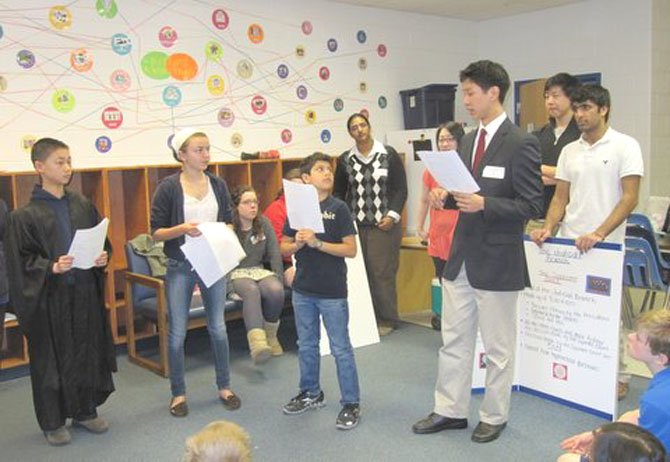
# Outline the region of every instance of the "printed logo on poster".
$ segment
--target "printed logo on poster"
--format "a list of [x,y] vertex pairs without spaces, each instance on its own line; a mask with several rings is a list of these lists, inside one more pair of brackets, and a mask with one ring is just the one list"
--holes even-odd
[[161,28],[158,34],[159,41],[164,47],[169,48],[173,46],[176,42],[178,37],[177,31],[173,27],[168,25]]
[[131,78],[129,74],[124,70],[119,69],[112,72],[110,76],[110,83],[112,88],[116,91],[123,92],[129,89],[131,84]]
[[553,378],[564,381],[568,381],[568,366],[564,364],[554,362],[552,365],[552,374]]
[[122,33],[117,33],[112,36],[111,41],[112,50],[119,55],[123,56],[129,54],[132,48],[132,42],[130,38],[126,34]]
[[225,10],[221,9],[215,9],[212,14],[212,22],[215,27],[220,30],[223,30],[227,28],[229,24],[229,17]]
[[123,114],[118,108],[110,106],[103,110],[101,118],[102,122],[107,128],[111,129],[115,129],[119,128],[122,124],[123,120]]
[[253,112],[258,115],[261,115],[265,113],[267,109],[267,101],[263,96],[259,95],[255,95],[251,101],[251,107]]
[[288,66],[284,64],[280,64],[277,69],[277,75],[282,79],[283,79],[287,78],[289,74],[289,70]]
[[95,144],[96,150],[101,153],[106,153],[110,151],[112,146],[112,142],[110,138],[106,136],[101,136],[96,139]]
[[217,119],[220,125],[225,128],[231,127],[235,119],[235,116],[233,112],[230,108],[224,107],[219,110],[217,115]]
[[610,296],[611,292],[611,279],[607,278],[590,275],[586,275],[586,292],[599,295]]
[[292,133],[290,129],[283,129],[281,133],[281,139],[284,144],[287,144],[291,142],[292,140]]

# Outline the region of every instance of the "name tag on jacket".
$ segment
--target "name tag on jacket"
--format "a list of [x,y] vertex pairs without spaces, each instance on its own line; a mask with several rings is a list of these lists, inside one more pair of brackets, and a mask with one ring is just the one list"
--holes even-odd
[[482,178],[504,179],[505,175],[505,167],[488,165],[484,167],[482,174]]

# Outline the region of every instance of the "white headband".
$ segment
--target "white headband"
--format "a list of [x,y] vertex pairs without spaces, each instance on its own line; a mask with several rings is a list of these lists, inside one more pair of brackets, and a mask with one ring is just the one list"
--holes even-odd
[[184,128],[175,133],[171,141],[171,147],[178,153],[180,149],[187,139],[197,133],[202,133],[202,131],[194,128],[188,127],[190,128]]

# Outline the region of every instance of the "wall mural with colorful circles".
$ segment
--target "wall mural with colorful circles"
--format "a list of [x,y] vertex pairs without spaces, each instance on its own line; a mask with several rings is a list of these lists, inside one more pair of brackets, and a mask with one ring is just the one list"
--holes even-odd
[[[333,19],[308,2],[293,1],[286,5],[263,0],[222,2],[203,0],[120,0],[74,1],[57,4],[35,0],[29,9],[15,3],[0,10],[0,164],[2,170],[30,170],[29,153],[33,141],[45,136],[60,138],[71,146],[76,167],[155,164],[172,162],[165,143],[177,128],[190,126],[200,128],[210,136],[214,161],[236,160],[240,152],[279,149],[283,156],[301,157],[319,149],[335,155],[352,143],[344,125],[349,113],[366,110],[374,122],[390,118],[397,122],[400,111],[398,89],[388,84],[389,61],[394,49],[386,38],[395,31],[382,28],[369,29],[367,19]],[[328,6],[342,12],[346,6]]]

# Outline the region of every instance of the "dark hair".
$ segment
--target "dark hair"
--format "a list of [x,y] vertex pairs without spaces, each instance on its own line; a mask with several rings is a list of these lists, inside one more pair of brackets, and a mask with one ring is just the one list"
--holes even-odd
[[462,125],[457,122],[452,121],[439,125],[437,128],[435,137],[436,141],[436,147],[440,146],[439,145],[439,135],[442,130],[447,130],[454,138],[457,144],[460,145],[461,138],[463,137],[465,133]]
[[350,127],[351,123],[354,118],[359,117],[365,120],[366,123],[371,129],[371,125],[368,118],[363,114],[361,113],[353,113],[347,120],[347,131],[350,132]]
[[62,149],[69,149],[68,145],[59,140],[51,138],[41,138],[40,140],[36,141],[33,145],[31,149],[31,160],[34,165],[36,161],[40,161],[44,162],[55,150]]
[[487,92],[491,87],[495,86],[499,88],[499,94],[498,99],[502,105],[507,92],[510,86],[510,79],[508,74],[502,65],[488,60],[481,60],[469,64],[464,70],[460,71],[460,83],[466,80],[470,80]]
[[[299,168],[292,168],[287,171],[284,175],[283,179],[290,181],[296,179],[300,179],[302,182],[301,176],[301,172]],[[280,188],[275,197],[275,200],[281,197],[284,193],[284,192],[283,188]]]
[[[251,192],[256,193],[255,189],[249,185],[240,185],[234,189],[231,195],[234,207],[233,208],[233,228],[241,243],[243,240],[241,225],[238,208],[242,197],[244,193]],[[261,221],[261,214],[259,212],[252,222],[252,235],[260,238],[264,236]]]
[[552,87],[559,87],[566,96],[570,98],[573,93],[581,84],[579,80],[575,77],[570,74],[566,73],[558,73],[548,78],[545,83],[544,90],[545,93],[549,91]]
[[571,102],[573,106],[589,101],[597,105],[599,109],[605,107],[609,108],[605,116],[605,121],[608,121],[611,110],[610,92],[605,88],[598,84],[586,84],[577,88],[570,97]]
[[636,325],[636,329],[644,331],[647,335],[647,338],[650,349],[653,355],[663,354],[670,359],[670,311],[666,310],[651,310],[641,315],[638,319]]
[[328,162],[330,165],[332,160],[331,157],[326,154],[319,152],[315,152],[307,157],[303,158],[300,164],[300,168],[301,174],[310,174],[312,169],[317,162],[322,161]]
[[591,449],[591,462],[664,462],[666,458],[666,450],[658,438],[648,431],[637,425],[625,422],[616,422],[602,425],[597,431]]

